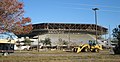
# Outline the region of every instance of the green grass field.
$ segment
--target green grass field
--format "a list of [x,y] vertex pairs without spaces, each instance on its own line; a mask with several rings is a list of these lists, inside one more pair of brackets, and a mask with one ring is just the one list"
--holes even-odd
[[44,51],[40,52],[34,51],[23,51],[19,52],[21,51],[16,51],[16,52],[8,56],[0,56],[0,62],[120,62],[120,55],[110,55],[108,51],[109,50],[105,50],[98,52],[100,53],[93,53],[91,52],[87,53],[83,52],[78,54],[77,53],[69,52],[65,52],[58,50],[59,51],[55,50],[57,51]]

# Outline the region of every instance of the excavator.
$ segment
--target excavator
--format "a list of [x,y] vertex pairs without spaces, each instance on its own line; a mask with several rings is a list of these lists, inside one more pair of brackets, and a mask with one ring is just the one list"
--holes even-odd
[[103,50],[102,47],[103,46],[99,44],[94,40],[89,40],[88,43],[82,44],[77,47],[74,47],[72,50],[72,51],[77,53],[84,52],[99,52],[99,50]]

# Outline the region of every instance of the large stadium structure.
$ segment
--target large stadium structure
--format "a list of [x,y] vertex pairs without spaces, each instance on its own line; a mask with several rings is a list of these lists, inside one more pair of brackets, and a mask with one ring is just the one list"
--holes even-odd
[[[96,36],[95,38],[96,30],[96,25],[94,24],[80,24],[66,23],[40,23],[38,24],[33,24],[33,29],[31,33],[23,35],[24,34],[20,35],[17,35],[20,37],[27,36],[32,38],[37,36],[39,35],[40,40],[44,40],[45,38],[49,38],[51,39],[52,45],[58,45],[61,38],[62,41],[72,42],[73,43],[80,44],[82,42],[90,40],[95,40]],[[101,35],[107,34],[108,29],[104,27],[97,25],[97,34],[99,38]],[[37,41],[33,43],[33,44],[37,44]]]

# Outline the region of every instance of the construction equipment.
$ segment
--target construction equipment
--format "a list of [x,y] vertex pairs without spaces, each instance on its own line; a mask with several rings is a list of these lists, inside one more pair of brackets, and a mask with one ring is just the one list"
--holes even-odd
[[97,43],[97,42],[93,40],[89,40],[89,43],[81,44],[80,46],[76,47],[73,48],[73,52],[79,53],[82,52],[99,52],[99,50],[103,50],[102,47],[103,46]]

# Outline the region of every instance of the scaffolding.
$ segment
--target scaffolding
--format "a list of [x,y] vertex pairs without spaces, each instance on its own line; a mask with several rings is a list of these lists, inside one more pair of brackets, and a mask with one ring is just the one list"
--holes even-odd
[[[80,33],[80,32],[93,34],[94,36],[96,29],[96,25],[94,24],[80,24],[66,23],[38,23],[40,24],[35,24],[31,25],[33,26],[33,28],[32,32],[28,34],[23,34],[25,35],[21,34],[23,35],[18,35],[19,37],[23,36],[27,36],[31,37],[35,36],[39,34],[47,34],[45,33],[53,34],[60,33],[58,34],[63,33]],[[107,28],[97,25],[97,35],[100,35],[107,34],[108,30]]]

